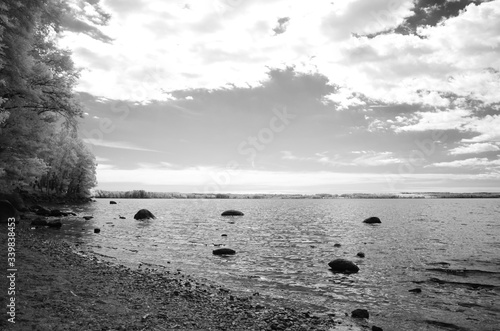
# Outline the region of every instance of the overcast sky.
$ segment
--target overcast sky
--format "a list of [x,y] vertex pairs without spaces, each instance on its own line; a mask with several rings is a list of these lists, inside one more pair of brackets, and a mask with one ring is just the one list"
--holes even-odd
[[[500,191],[500,1],[355,0],[345,1],[234,0],[179,1],[149,0],[101,0],[101,6],[112,15],[109,25],[94,33],[74,29],[61,40],[61,45],[72,49],[76,64],[84,68],[78,88],[87,114],[81,122],[81,134],[97,155],[99,189],[199,192],[337,193],[360,192],[444,191]],[[76,2],[91,15],[94,7],[84,2]]]

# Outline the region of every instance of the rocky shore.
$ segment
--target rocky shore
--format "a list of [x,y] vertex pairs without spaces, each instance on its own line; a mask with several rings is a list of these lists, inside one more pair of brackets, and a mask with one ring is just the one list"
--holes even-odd
[[[25,215],[15,229],[16,248],[15,311],[15,324],[8,321],[9,316],[4,313],[0,323],[0,329],[13,330],[221,330],[370,330],[368,324],[358,323],[341,313],[322,313],[297,309],[278,301],[250,294],[234,293],[230,290],[170,269],[158,266],[143,267],[133,269],[101,259],[85,247],[54,239],[48,231],[38,231],[30,227],[29,215]],[[1,224],[0,239],[2,250],[7,252],[7,224]],[[1,285],[3,293],[9,286],[9,279],[2,277]],[[3,294],[1,305],[5,309],[9,299]]]

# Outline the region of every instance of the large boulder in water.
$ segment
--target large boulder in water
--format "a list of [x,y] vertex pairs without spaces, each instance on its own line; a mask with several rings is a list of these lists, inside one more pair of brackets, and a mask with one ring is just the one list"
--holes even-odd
[[240,211],[234,210],[228,210],[224,211],[221,215],[222,216],[244,216],[244,213]]
[[368,319],[369,318],[369,314],[368,310],[364,309],[356,309],[351,312],[351,317],[356,318],[364,318]]
[[237,252],[229,248],[220,248],[218,249],[213,250],[213,254],[216,255],[233,255]]
[[17,223],[19,220],[19,214],[17,210],[9,201],[5,200],[0,200],[0,223],[10,223],[9,220],[10,219],[14,218]]
[[329,266],[333,272],[344,273],[356,273],[359,271],[359,267],[352,262],[344,259],[336,259],[328,263]]
[[138,220],[145,219],[154,219],[156,218],[149,210],[145,209],[141,209],[134,215],[134,219]]
[[365,223],[370,224],[374,224],[381,223],[381,220],[377,217],[370,217],[366,219],[362,222]]

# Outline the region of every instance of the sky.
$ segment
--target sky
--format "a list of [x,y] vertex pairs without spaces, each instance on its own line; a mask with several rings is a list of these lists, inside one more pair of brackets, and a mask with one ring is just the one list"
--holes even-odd
[[[72,0],[73,7],[86,15],[60,39],[60,45],[72,50],[75,63],[83,69],[77,89],[86,114],[80,123],[80,134],[96,155],[98,189],[219,193],[379,193],[444,191],[455,192],[500,191],[500,1],[428,0],[355,0],[331,1],[247,0],[168,1],[158,0]],[[112,15],[107,25],[96,28],[90,25],[101,9]]]

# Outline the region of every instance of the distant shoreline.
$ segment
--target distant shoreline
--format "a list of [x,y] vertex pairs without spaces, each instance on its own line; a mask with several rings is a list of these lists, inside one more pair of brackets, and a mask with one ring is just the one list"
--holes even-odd
[[168,192],[149,192],[141,190],[127,191],[107,191],[99,190],[94,193],[93,199],[439,199],[462,198],[466,199],[483,198],[500,198],[500,192],[483,192],[463,193],[441,192],[403,192],[394,194],[360,193],[332,194],[325,193],[317,194],[246,194],[224,193],[190,193]]

